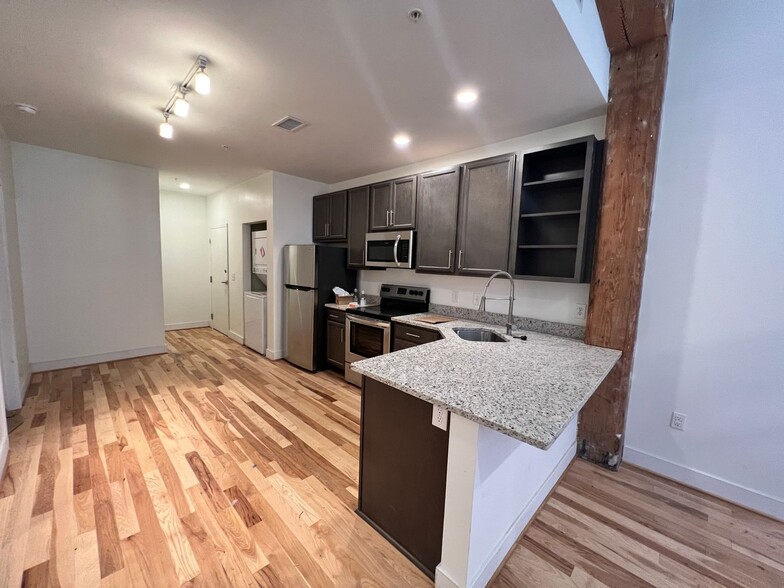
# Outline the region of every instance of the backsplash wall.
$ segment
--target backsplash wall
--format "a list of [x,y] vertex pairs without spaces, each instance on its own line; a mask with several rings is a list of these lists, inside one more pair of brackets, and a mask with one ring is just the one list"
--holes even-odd
[[[365,290],[366,294],[378,295],[381,283],[390,283],[429,287],[431,291],[431,303],[434,304],[476,309],[488,278],[437,275],[417,273],[413,270],[395,269],[387,269],[382,271],[364,270],[360,272],[360,288]],[[576,305],[588,303],[589,285],[554,282],[515,280],[515,297],[514,316],[585,326],[585,320],[576,318]],[[496,279],[487,294],[494,296],[505,296],[508,292],[508,281],[504,279]],[[487,301],[487,311],[497,313],[506,313],[508,304],[504,301]]]

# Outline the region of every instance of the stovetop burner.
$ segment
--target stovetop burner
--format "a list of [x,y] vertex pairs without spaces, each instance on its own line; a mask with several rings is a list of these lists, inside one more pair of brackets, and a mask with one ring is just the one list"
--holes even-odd
[[380,320],[390,320],[394,317],[425,312],[429,311],[429,289],[423,287],[382,284],[380,291],[380,305],[352,308],[347,309],[348,313],[366,316]]

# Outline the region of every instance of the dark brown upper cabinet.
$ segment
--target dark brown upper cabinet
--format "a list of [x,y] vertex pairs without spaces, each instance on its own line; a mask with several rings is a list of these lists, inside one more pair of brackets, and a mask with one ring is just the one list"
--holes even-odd
[[507,270],[509,260],[510,220],[514,198],[515,154],[508,154],[469,163],[464,165],[460,193],[458,231],[457,270],[459,274],[484,276],[499,270]]
[[347,240],[347,191],[341,191],[333,193],[315,196],[313,200],[313,242],[326,241],[331,242]]
[[604,142],[590,136],[548,146],[525,154],[518,166],[517,176],[521,178],[521,188],[516,195],[509,253],[509,272],[521,279],[573,282],[589,282],[591,276],[599,194],[603,161]]
[[370,186],[370,211],[369,215],[370,223],[370,231],[383,231],[393,229],[414,229],[416,225],[416,195],[417,191],[416,176],[410,176]]
[[460,167],[447,169],[421,174],[418,179],[417,188],[417,258],[416,271],[420,273],[454,273],[457,261],[457,250],[456,246],[458,221],[458,211],[460,195]]
[[369,199],[370,189],[367,185],[362,187],[355,188],[348,191],[348,267],[353,268],[363,268],[365,265],[365,238],[368,231]]

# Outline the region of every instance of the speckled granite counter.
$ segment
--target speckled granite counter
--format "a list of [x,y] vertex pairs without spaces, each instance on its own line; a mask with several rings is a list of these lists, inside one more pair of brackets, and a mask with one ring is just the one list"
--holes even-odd
[[439,330],[445,339],[353,363],[351,368],[362,374],[429,402],[445,406],[448,410],[539,448],[546,449],[552,444],[600,384],[621,356],[620,351],[591,346],[571,339],[525,331],[528,341],[513,340],[503,343],[470,342],[459,338],[452,329],[456,327],[479,327],[503,333],[504,329],[496,326],[462,320],[433,325],[415,321],[426,313],[394,318],[396,322]]

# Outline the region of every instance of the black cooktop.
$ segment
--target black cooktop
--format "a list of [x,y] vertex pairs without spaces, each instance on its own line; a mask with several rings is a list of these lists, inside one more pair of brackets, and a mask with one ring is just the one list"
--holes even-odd
[[380,320],[390,320],[394,317],[425,312],[429,311],[429,289],[423,287],[382,284],[380,291],[380,305],[352,308],[348,308],[346,312]]

